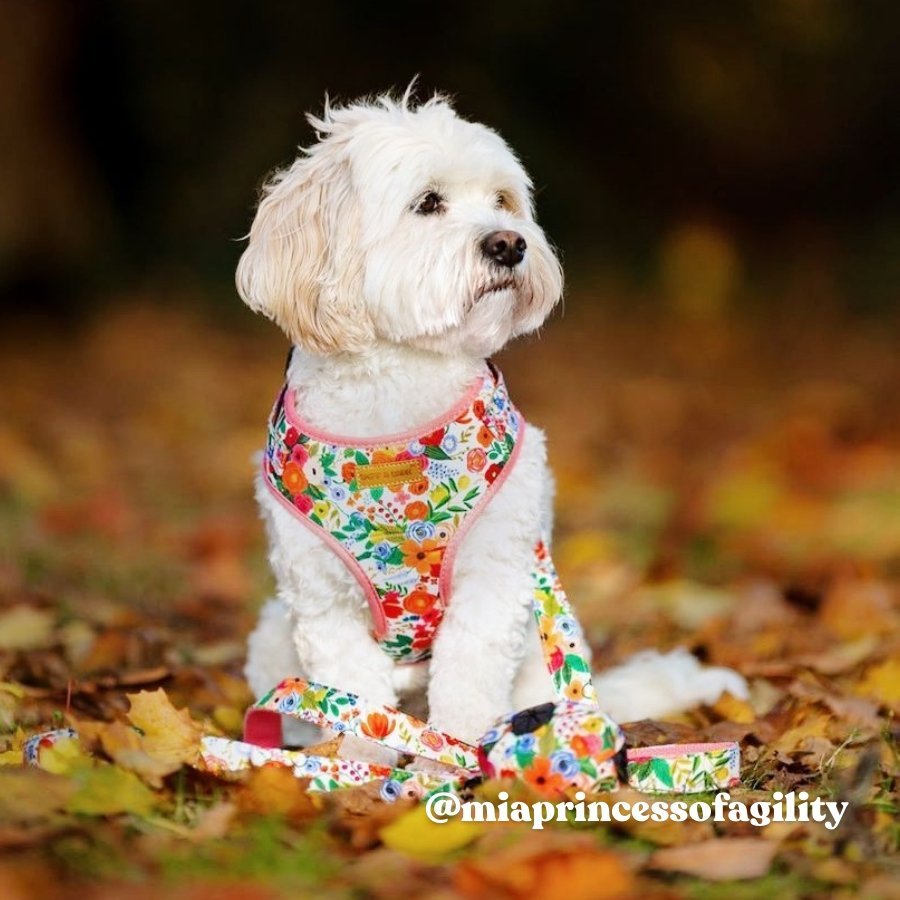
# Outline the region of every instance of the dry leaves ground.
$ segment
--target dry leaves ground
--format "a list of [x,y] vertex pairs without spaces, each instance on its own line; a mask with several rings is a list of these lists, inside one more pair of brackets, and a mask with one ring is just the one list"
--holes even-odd
[[[265,771],[234,783],[213,779],[193,766],[199,733],[237,734],[249,696],[241,678],[242,643],[269,583],[250,491],[251,464],[280,375],[283,345],[272,331],[255,323],[217,324],[209,317],[134,302],[59,337],[32,326],[5,335],[0,358],[0,898],[172,898],[313,896],[672,897],[898,897],[897,711],[900,706],[900,408],[895,401],[900,372],[894,325],[858,323],[646,320],[576,310],[548,327],[542,341],[511,349],[502,361],[517,402],[548,431],[558,484],[557,561],[603,665],[644,647],[685,644],[711,662],[739,668],[753,685],[749,704],[729,698],[671,721],[634,723],[628,729],[632,743],[701,739],[741,740],[744,758],[742,798],[764,798],[775,789],[803,789],[853,804],[836,832],[809,825],[559,825],[536,834],[515,825],[428,827],[419,809],[379,804],[365,790],[314,800],[289,774]],[[51,761],[56,774],[18,767],[23,737],[68,723],[80,729],[85,752],[60,751]]]

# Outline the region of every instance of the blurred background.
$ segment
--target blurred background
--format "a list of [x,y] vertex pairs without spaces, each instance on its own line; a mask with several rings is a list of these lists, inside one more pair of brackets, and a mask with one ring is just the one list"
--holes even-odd
[[[622,598],[663,585],[672,604],[702,592],[709,604],[736,602],[735,585],[761,582],[809,611],[845,578],[894,580],[900,569],[900,471],[897,340],[900,291],[900,6],[887,0],[754,0],[635,3],[538,2],[498,5],[341,4],[0,0],[0,288],[4,325],[0,345],[0,491],[5,558],[2,597],[37,596],[50,604],[107,603],[177,611],[239,645],[268,578],[250,491],[251,463],[281,371],[285,342],[272,326],[244,309],[233,289],[233,273],[261,181],[314,138],[302,115],[323,103],[404,86],[418,73],[421,97],[438,88],[453,95],[461,114],[495,126],[520,154],[535,180],[540,219],[561,250],[569,282],[563,314],[501,359],[521,406],[547,430],[559,484],[558,557],[567,583],[598,630],[627,645],[630,632],[614,622]],[[230,616],[209,620],[211,601],[226,603]],[[669,638],[643,631],[634,643]]]
[[562,249],[572,284],[597,284],[614,277],[684,308],[688,314],[710,313],[710,306],[780,305],[779,293],[816,310],[838,306],[862,312],[885,312],[897,301],[900,257],[900,60],[896,51],[900,11],[890,0],[753,0],[643,3],[525,2],[512,9],[465,2],[446,8],[397,1],[372,14],[370,4],[210,3],[4,0],[1,169],[0,290],[15,307],[30,306],[38,294],[61,311],[81,313],[85,301],[138,286],[192,287],[232,310],[231,275],[261,177],[313,138],[301,113],[320,108],[326,91],[338,100],[404,85],[418,72],[422,96],[437,88],[455,96],[462,114],[495,126],[521,154],[536,180],[541,218]]

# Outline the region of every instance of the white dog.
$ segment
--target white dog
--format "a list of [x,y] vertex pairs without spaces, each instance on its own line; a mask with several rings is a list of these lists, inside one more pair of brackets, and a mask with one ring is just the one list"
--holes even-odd
[[[421,519],[444,499],[433,481],[415,482],[427,465],[430,479],[449,478],[442,450],[429,458],[416,435],[425,435],[481,383],[493,383],[484,359],[543,323],[561,296],[562,274],[557,258],[534,218],[530,178],[501,137],[489,128],[460,119],[442,96],[414,107],[407,96],[326,108],[321,118],[308,117],[320,140],[267,182],[237,273],[238,292],[248,305],[278,323],[293,344],[284,393],[274,413],[280,429],[258,481],[257,495],[267,527],[278,596],[267,603],[250,641],[246,674],[257,697],[291,674],[362,694],[372,702],[405,705],[411,695],[427,690],[428,716],[438,728],[473,742],[502,714],[552,698],[531,609],[530,573],[535,542],[550,531],[553,488],[541,430],[522,423],[515,460],[465,527],[455,518],[439,526]],[[597,683],[602,706],[625,721],[715,699],[724,689],[743,694],[743,680],[724,669],[703,669],[687,653],[643,656]],[[396,564],[404,607],[440,623],[425,649],[404,659],[373,636],[373,617],[398,613],[397,591],[368,583],[380,575],[372,548]],[[360,517],[346,519],[329,503],[347,503],[348,487],[362,495],[355,459],[365,461],[367,482],[395,492],[380,513],[406,509],[408,534],[395,533],[377,543]],[[379,463],[348,448],[400,433],[415,437],[405,459]],[[364,553],[338,546],[350,521],[369,542]],[[479,484],[484,460],[476,454],[463,482]],[[503,445],[503,424],[487,432],[491,454]],[[441,568],[452,569],[452,595],[436,598],[439,584],[448,587]],[[291,505],[298,484],[308,492]],[[459,450],[446,436],[441,447]],[[428,496],[410,493],[418,485]]]

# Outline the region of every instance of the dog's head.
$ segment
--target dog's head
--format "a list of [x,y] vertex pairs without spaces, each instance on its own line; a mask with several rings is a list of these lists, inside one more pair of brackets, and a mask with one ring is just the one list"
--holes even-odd
[[400,101],[387,97],[326,110],[321,118],[308,117],[320,140],[267,182],[237,272],[238,291],[248,305],[274,320],[293,342],[317,353],[358,352],[380,341],[445,352],[490,355],[513,337],[534,330],[543,322],[561,295],[562,275],[558,260],[533,216],[530,179],[510,149],[495,131],[461,119],[440,95],[415,108],[406,95]]

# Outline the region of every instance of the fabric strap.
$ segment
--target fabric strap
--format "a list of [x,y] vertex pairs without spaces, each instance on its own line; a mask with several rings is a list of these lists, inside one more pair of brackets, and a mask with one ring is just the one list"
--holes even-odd
[[[387,800],[456,788],[481,774],[477,748],[442,732],[427,723],[392,707],[370,704],[360,696],[300,678],[285,679],[246,712],[244,742],[208,737],[203,740],[202,755],[209,769],[220,772],[240,770],[259,765],[290,766],[298,776],[310,778],[310,790],[327,791],[384,778],[381,794]],[[533,611],[540,636],[542,650],[558,700],[583,703],[597,709],[585,638],[561,585],[546,546],[541,541],[535,547],[533,573]],[[626,769],[629,786],[644,792],[690,793],[727,787],[739,783],[740,753],[736,743],[670,745],[626,750]],[[282,749],[282,719],[284,715],[340,733],[348,733],[406,755],[423,758],[446,767],[447,777]]]

